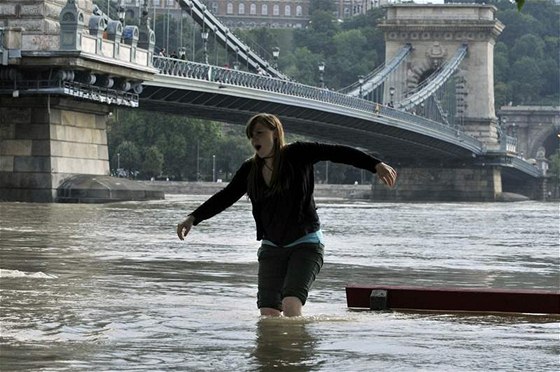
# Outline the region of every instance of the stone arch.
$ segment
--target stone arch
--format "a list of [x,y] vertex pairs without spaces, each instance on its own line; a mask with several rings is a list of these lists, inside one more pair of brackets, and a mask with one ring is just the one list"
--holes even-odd
[[545,154],[543,155],[547,158],[550,157],[553,153],[559,149],[559,145],[560,139],[558,136],[558,131],[553,127],[543,127],[542,129],[532,134],[532,138],[529,145],[528,150],[528,158],[537,158],[537,153],[541,147],[544,148]]
[[448,48],[442,45],[438,40],[420,44],[416,43],[415,44],[418,50],[417,57],[410,62],[409,72],[407,75],[406,88],[409,90],[413,90],[439,68],[444,61],[448,58]]
[[406,89],[409,91],[413,90],[427,78],[435,70],[430,62],[427,58],[420,60],[413,61],[409,64],[407,73],[406,84]]

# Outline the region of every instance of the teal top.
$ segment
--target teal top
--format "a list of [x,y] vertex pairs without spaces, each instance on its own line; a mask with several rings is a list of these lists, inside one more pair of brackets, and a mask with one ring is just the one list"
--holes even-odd
[[[294,241],[293,242],[283,246],[283,247],[287,248],[295,246],[299,244],[308,243],[317,243],[324,244],[323,241],[323,235],[322,230],[320,230],[310,233],[309,233],[298,239]],[[271,241],[264,239],[263,238],[262,243],[262,244],[271,245],[269,246],[279,247]]]

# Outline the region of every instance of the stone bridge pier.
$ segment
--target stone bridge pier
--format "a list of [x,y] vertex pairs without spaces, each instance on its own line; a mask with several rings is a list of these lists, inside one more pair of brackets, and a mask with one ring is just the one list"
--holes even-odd
[[480,140],[489,148],[498,148],[498,138],[497,121],[494,104],[494,44],[505,26],[495,17],[496,7],[489,5],[467,4],[447,4],[443,5],[419,4],[399,4],[388,7],[386,20],[380,25],[385,34],[387,62],[406,44],[410,44],[413,50],[407,61],[407,74],[395,83],[395,99],[397,103],[425,80],[432,73],[453,56],[459,47],[467,45],[468,51],[456,74],[458,83],[453,94],[456,98],[458,123],[466,133]]
[[110,175],[106,128],[108,115],[115,105],[137,107],[143,81],[150,80],[157,71],[151,65],[155,36],[149,28],[146,9],[139,26],[126,26],[99,13],[94,14],[92,0],[7,0],[0,3],[0,45],[0,201],[51,202],[55,201],[84,202],[161,198],[164,194],[141,189],[124,179],[113,179]]
[[395,4],[387,8],[387,18],[380,26],[384,30],[386,45],[386,61],[390,61],[404,45],[410,44],[413,49],[407,61],[406,73],[401,75],[399,81],[393,82],[395,102],[402,100],[443,64],[450,59],[460,46],[467,45],[467,54],[455,72],[455,87],[451,94],[455,99],[456,108],[455,125],[465,133],[481,141],[487,156],[463,161],[450,162],[443,159],[425,165],[422,161],[400,165],[400,183],[397,189],[388,191],[374,186],[374,193],[377,197],[398,200],[446,200],[491,201],[504,199],[504,194],[517,193],[536,199],[542,199],[543,179],[515,173],[492,161],[491,157],[503,159],[517,156],[516,144],[511,133],[505,131],[496,115],[494,101],[494,44],[505,26],[495,17],[496,9],[493,5],[466,4],[424,5],[416,4]]

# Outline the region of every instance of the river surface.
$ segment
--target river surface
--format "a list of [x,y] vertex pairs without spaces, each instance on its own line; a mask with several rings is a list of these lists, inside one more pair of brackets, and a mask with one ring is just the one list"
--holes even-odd
[[516,203],[377,203],[319,198],[318,205],[326,241],[325,262],[301,318],[262,319],[256,308],[256,253],[258,246],[249,204],[244,198],[223,213],[195,227],[184,243],[176,238],[174,226],[206,196],[169,195],[166,200],[95,205],[0,203],[0,279],[0,370],[67,371],[455,371],[558,371],[560,364],[559,319],[550,316],[458,314],[406,312],[376,312],[349,310],[346,305],[345,285],[350,283],[367,284],[542,289],[559,289],[559,208],[557,203],[524,202]]

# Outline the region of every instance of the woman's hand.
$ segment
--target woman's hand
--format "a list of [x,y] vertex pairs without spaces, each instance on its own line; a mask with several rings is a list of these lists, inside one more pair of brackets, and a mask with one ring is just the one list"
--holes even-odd
[[392,188],[396,183],[397,176],[397,172],[390,166],[382,162],[380,163],[379,163],[375,166],[376,172],[379,178],[380,179],[388,186]]
[[195,218],[191,215],[189,215],[185,220],[177,225],[177,234],[180,240],[184,240],[184,239],[187,235],[191,229],[193,225]]

